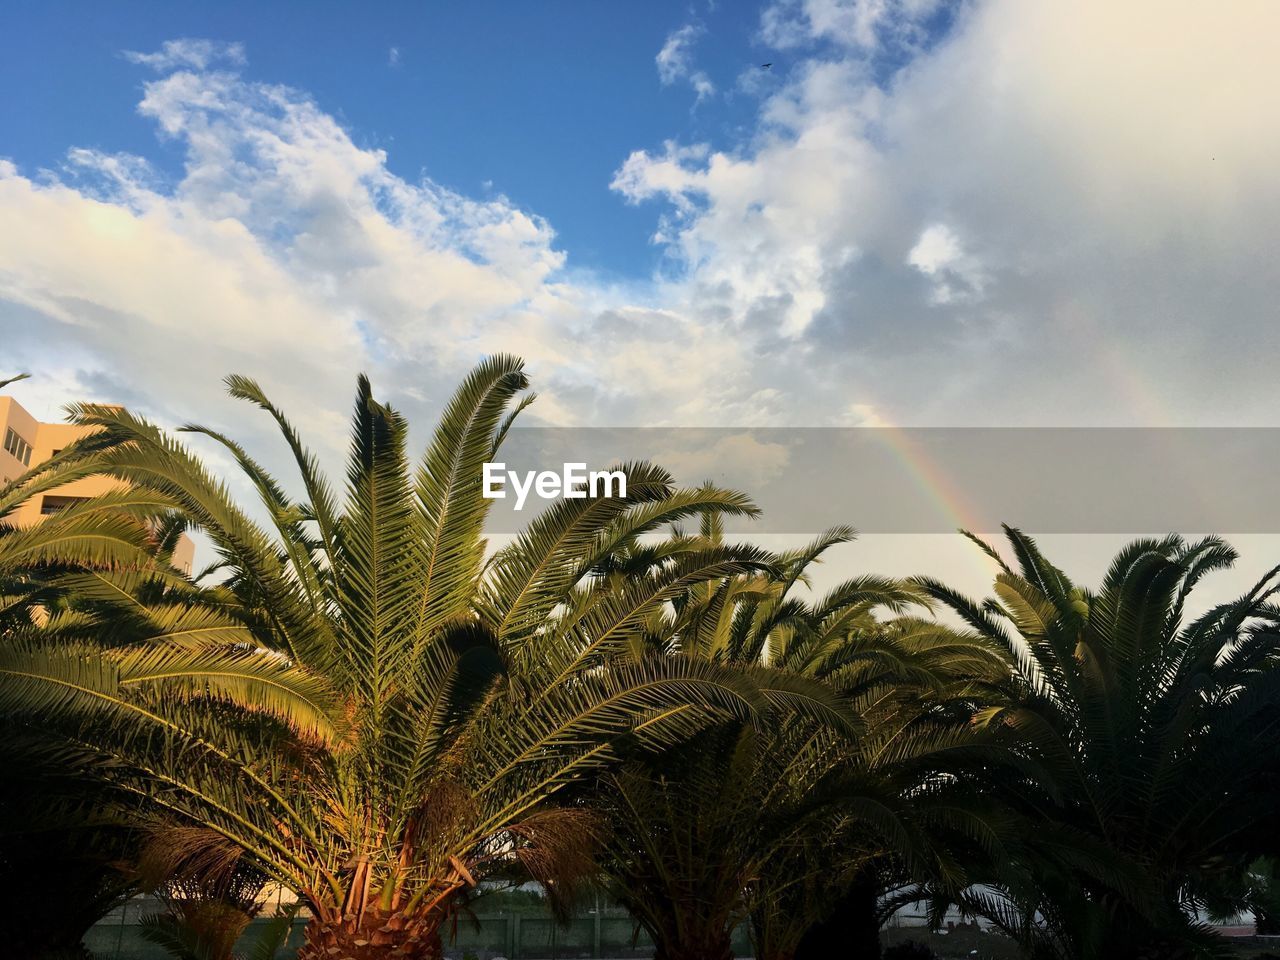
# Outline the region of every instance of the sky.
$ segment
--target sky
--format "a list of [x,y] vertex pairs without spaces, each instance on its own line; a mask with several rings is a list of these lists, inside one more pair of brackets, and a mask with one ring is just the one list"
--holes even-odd
[[34,414],[53,419],[70,399],[124,402],[169,425],[194,419],[266,443],[263,426],[222,395],[222,375],[254,375],[326,455],[340,451],[355,372],[369,371],[380,394],[426,425],[467,366],[497,349],[524,355],[539,396],[530,422],[569,426],[1280,426],[1280,379],[1273,374],[1280,331],[1280,61],[1273,55],[1280,8],[1268,0],[1080,0],[782,0],[675,3],[37,3],[6,4],[0,54],[0,333],[5,368],[35,375],[12,390]]

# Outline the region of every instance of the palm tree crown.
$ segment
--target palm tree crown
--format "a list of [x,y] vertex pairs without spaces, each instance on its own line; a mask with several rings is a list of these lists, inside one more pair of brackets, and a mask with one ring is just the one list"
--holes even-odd
[[[1060,854],[1040,860],[1034,881],[1014,883],[1014,907],[1000,916],[1027,936],[1037,912],[1043,922],[1039,949],[1055,954],[1137,956],[1142,946],[1173,957],[1171,942],[1188,934],[1185,908],[1197,905],[1216,874],[1257,850],[1271,818],[1269,797],[1280,755],[1273,746],[1280,715],[1274,707],[1280,690],[1280,609],[1274,604],[1278,567],[1241,598],[1193,614],[1193,592],[1207,574],[1231,566],[1237,554],[1217,537],[1188,542],[1177,536],[1134,541],[1116,556],[1098,591],[1076,586],[1020,530],[1006,529],[1018,566],[1010,566],[986,543],[977,542],[1000,566],[993,600],[978,604],[931,580],[923,586],[951,606],[975,629],[1006,648],[1014,665],[1009,702],[978,714],[982,725],[1014,729],[1049,775],[1046,783],[1010,782],[1033,823],[1062,826],[1074,847],[1066,863]],[[1095,851],[1112,851],[1132,868],[1110,878],[1084,862]]]
[[256,868],[296,890],[314,913],[303,957],[322,956],[338,945],[353,957],[439,955],[438,927],[459,896],[488,871],[516,861],[544,880],[583,864],[584,815],[550,803],[560,788],[612,759],[617,737],[634,731],[657,743],[678,729],[662,721],[701,704],[745,716],[762,703],[758,689],[706,663],[688,658],[611,662],[667,600],[701,580],[764,568],[766,556],[753,548],[722,546],[683,552],[618,591],[596,576],[612,550],[670,522],[711,510],[748,515],[755,510],[742,494],[710,488],[676,490],[668,473],[645,463],[626,464],[627,497],[567,499],[549,508],[515,541],[488,557],[483,529],[489,501],[480,496],[481,465],[492,457],[518,408],[511,405],[527,383],[519,360],[496,356],[474,369],[450,401],[421,463],[411,469],[405,454],[406,422],[359,380],[345,490],[336,496],[287,420],[249,379],[229,377],[231,392],[262,407],[277,421],[298,466],[305,498],[295,501],[237,442],[208,429],[190,427],[225,445],[259,494],[269,524],[255,523],[191,453],[157,428],[123,410],[80,407],[78,420],[97,429],[82,448],[79,468],[119,478],[165,513],[175,512],[212,541],[224,580],[214,588],[190,588],[172,605],[170,631],[97,660],[88,650],[34,643],[12,647],[10,669],[0,673],[0,706],[69,727],[76,741],[113,760],[100,775],[175,823],[204,827],[205,849],[184,834],[190,869],[247,858]]

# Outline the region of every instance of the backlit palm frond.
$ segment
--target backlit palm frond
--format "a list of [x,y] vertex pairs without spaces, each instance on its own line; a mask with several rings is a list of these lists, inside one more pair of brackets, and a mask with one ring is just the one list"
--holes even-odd
[[802,547],[782,554],[780,562],[787,575],[783,578],[784,594],[791,585],[804,579],[809,565],[820,561],[821,557],[834,546],[854,540],[857,534],[853,527],[846,525],[840,525],[827,530]]
[[303,586],[313,608],[322,604],[324,600],[319,571],[314,564],[313,552],[323,545],[309,535],[305,527],[306,520],[313,515],[302,506],[292,502],[278,482],[237,442],[216,431],[197,425],[189,424],[180,428],[180,432],[200,434],[213,439],[229,451],[258,493],[263,506],[274,525],[280,547],[288,557],[291,571]]
[[[157,814],[179,817],[209,828],[256,858],[276,877],[301,888],[315,880],[318,866],[296,845],[296,838],[309,834],[313,820],[305,794],[286,799],[286,783],[306,754],[280,751],[297,733],[327,735],[332,726],[317,708],[313,682],[276,666],[251,665],[242,653],[216,654],[178,664],[176,657],[155,658],[149,649],[99,656],[92,646],[36,646],[16,641],[0,649],[0,714],[41,726],[42,749],[65,753],[64,743],[86,751],[79,772],[98,778],[112,794]],[[251,725],[236,718],[258,717]]]
[[404,702],[395,704],[386,724],[392,762],[400,766],[403,789],[393,802],[407,810],[417,804],[452,753],[490,699],[490,695],[506,676],[509,668],[502,650],[490,633],[479,624],[454,624],[419,654],[413,674],[398,695]]
[[644,630],[652,611],[691,587],[718,578],[768,569],[772,556],[766,552],[750,546],[713,547],[688,554],[646,576],[633,578],[621,587],[603,592],[598,602],[585,609],[582,614],[555,624],[555,636],[563,641],[546,649],[541,670],[553,684],[605,660],[624,647],[637,631]]
[[313,615],[296,579],[288,572],[271,537],[234,504],[225,485],[214,478],[193,454],[154,425],[121,409],[82,405],[72,408],[78,423],[95,428],[104,448],[98,456],[101,472],[118,478],[140,489],[158,491],[210,538],[234,580],[250,590],[271,623],[274,636],[262,639],[285,648],[293,658],[322,667],[335,656],[333,639],[323,620]]
[[[1040,851],[1041,863],[1057,865],[1009,882],[1022,915],[1010,915],[1030,938],[1041,928],[1025,911],[1038,912],[1069,949],[1123,954],[1157,942],[1163,952],[1197,944],[1201,935],[1185,922],[1182,905],[1190,890],[1203,888],[1227,856],[1248,860],[1259,849],[1256,841],[1275,772],[1273,756],[1256,748],[1260,731],[1274,729],[1279,691],[1269,665],[1280,652],[1280,635],[1268,606],[1274,570],[1251,593],[1185,621],[1193,590],[1208,573],[1229,567],[1236,553],[1213,536],[1191,543],[1176,535],[1135,540],[1117,554],[1096,593],[1076,586],[1020,531],[1007,531],[1022,574],[1003,571],[996,579],[997,600],[979,606],[927,583],[926,588],[984,632],[1008,644],[1014,671],[1007,704],[994,704],[974,715],[978,729],[1012,733],[1012,747],[1045,770],[1046,778],[1027,775],[992,784],[1049,836],[1071,836],[1059,849]],[[1017,633],[1008,637],[995,618],[1006,620]]]
[[39,495],[68,483],[91,476],[98,471],[92,456],[84,452],[87,445],[84,441],[75,441],[57,453],[0,487],[0,517],[7,516],[19,505]]
[[523,412],[537,400],[537,394],[531,391],[524,394],[512,409],[504,415],[493,437],[491,449],[491,459],[495,459],[514,423]]
[[416,475],[415,488],[424,533],[417,547],[421,581],[417,611],[419,635],[426,635],[443,624],[464,617],[472,605],[483,560],[483,527],[492,501],[481,496],[482,465],[494,455],[497,435],[504,413],[517,393],[529,386],[521,359],[500,355],[485,360],[464,379],[444,410]]
[[[487,820],[477,828],[485,833],[504,820],[522,814],[572,782],[614,760],[618,738],[664,712],[686,711],[691,705],[748,721],[768,708],[760,693],[737,673],[707,662],[677,657],[664,657],[576,675],[572,680],[546,688],[533,704],[518,706],[518,723],[512,715],[497,714],[495,720],[511,731],[501,742],[487,742],[484,754],[471,761],[469,776],[474,778],[474,795],[487,807]],[[654,737],[659,725],[653,723],[646,732]]]
[[137,700],[137,695],[175,697],[184,700],[221,700],[249,711],[269,715],[308,737],[333,738],[335,726],[332,695],[325,681],[294,666],[274,652],[239,645],[191,646],[160,644],[142,647],[103,649],[92,645],[42,642],[37,636],[26,640],[14,636],[0,651],[0,710],[9,715],[37,718],[59,715],[125,719],[152,718],[152,710]]
[[499,551],[489,566],[481,612],[498,636],[516,647],[539,627],[583,575],[587,560],[596,557],[600,539],[632,506],[662,503],[672,492],[672,478],[668,472],[645,462],[618,465],[627,475],[627,498],[600,496],[562,499],[548,506],[513,543]]
[[154,565],[149,532],[145,525],[123,512],[83,508],[79,505],[43,523],[24,528],[9,528],[0,535],[0,570],[42,566],[62,567],[75,566],[108,569],[144,569]]
[[296,430],[279,409],[272,403],[254,380],[240,375],[231,375],[224,379],[230,396],[254,403],[273,417],[292,453],[308,498],[306,506],[308,517],[316,522],[321,542],[331,562],[336,553],[337,527],[337,510],[335,498],[314,454],[306,448]]
[[[724,516],[757,517],[760,511],[746,494],[704,484],[694,488],[673,490],[666,498],[636,504],[614,520],[598,534],[596,543],[583,563],[584,568],[590,569],[622,548],[634,545],[640,538],[661,528],[695,516],[711,521],[722,522]],[[709,537],[704,534],[703,539],[720,541],[720,537]]]
[[348,469],[348,496],[343,518],[343,535],[338,582],[343,631],[342,655],[346,661],[349,681],[361,692],[362,701],[377,713],[397,683],[402,666],[414,651],[413,625],[421,571],[414,566],[414,552],[420,541],[404,450],[406,427],[402,417],[373,399],[367,378],[359,378],[353,423],[352,451]]

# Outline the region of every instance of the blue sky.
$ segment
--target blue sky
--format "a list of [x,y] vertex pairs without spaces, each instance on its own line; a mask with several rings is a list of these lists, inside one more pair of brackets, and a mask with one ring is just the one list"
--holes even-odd
[[[1079,0],[775,0],[680,3],[55,3],[6,3],[0,38],[0,335],[8,368],[35,374],[12,389],[36,415],[54,417],[69,398],[127,403],[168,425],[194,419],[254,439],[219,381],[230,371],[258,377],[327,456],[341,448],[350,384],[361,370],[415,422],[428,423],[463,369],[498,349],[524,355],[540,398],[526,416],[551,425],[798,426],[1276,425],[1280,420],[1280,281],[1273,252],[1280,248],[1280,65],[1273,54],[1280,9],[1272,0]],[[730,447],[697,452],[696,471],[733,460],[785,470],[785,458]]]
[[[69,144],[139,154],[175,174],[181,167],[181,151],[156,143],[154,126],[136,113],[136,94],[147,72],[120,56],[122,50],[153,51],[168,39],[192,37],[244,44],[247,78],[304,89],[344,125],[359,144],[387,149],[389,169],[410,180],[424,172],[444,185],[469,193],[500,192],[552,222],[573,265],[631,277],[650,274],[661,254],[651,243],[654,212],[628,205],[608,186],[621,161],[633,150],[658,148],[668,138],[731,150],[750,140],[760,99],[783,85],[800,56],[827,45],[822,40],[780,53],[761,40],[759,26],[765,3],[652,3],[530,2],[406,3],[275,2],[60,4],[21,0],[11,8],[0,41],[0,83],[24,94],[0,100],[3,153],[25,166],[57,166]],[[669,35],[688,24],[697,28],[691,49],[719,95],[700,101],[687,83],[658,83],[654,59]],[[943,3],[924,22],[918,43],[927,47],[946,34],[959,5]],[[906,61],[902,50],[878,50],[873,65],[882,84]],[[739,77],[768,61],[775,63],[760,86],[744,91]]]
[[387,149],[390,169],[411,180],[424,170],[437,181],[468,193],[499,191],[551,220],[574,264],[634,275],[649,272],[658,253],[650,243],[654,214],[628,206],[608,188],[614,172],[630,151],[674,138],[729,144],[739,138],[753,116],[757,98],[742,94],[693,107],[695,96],[685,85],[664,87],[656,79],[654,57],[669,33],[690,21],[704,26],[697,50],[704,69],[727,88],[767,52],[754,36],[760,8],[745,16],[749,4],[700,5],[694,17],[685,3],[391,3],[277,2],[76,4],[18,3],[0,37],[0,82],[25,94],[0,100],[4,152],[26,166],[59,164],[68,144],[143,154],[173,170],[181,164],[181,152],[156,146],[154,125],[136,114],[136,94],[147,72],[119,56],[122,50],[155,50],[169,38],[196,37],[243,43],[249,60],[246,77],[303,88],[346,125],[358,143]]
[[[1275,342],[1276,157],[1280,142],[1272,37],[1280,12],[1266,0],[1241,0],[1226,17],[1193,0],[1041,4],[1007,0],[771,0],[740,3],[55,3],[10,3],[0,47],[0,211],[0,329],[14,358],[45,373],[25,389],[47,402],[70,393],[128,397],[179,420],[207,400],[229,368],[278,369],[285,354],[301,369],[281,385],[324,411],[345,407],[310,388],[370,368],[407,404],[429,404],[457,368],[496,348],[524,352],[542,383],[538,415],[550,422],[1022,424],[1269,423],[1280,404],[1260,404],[1238,385],[1268,381],[1265,347]],[[152,384],[175,355],[196,368]],[[42,351],[51,336],[65,347],[55,365]]]

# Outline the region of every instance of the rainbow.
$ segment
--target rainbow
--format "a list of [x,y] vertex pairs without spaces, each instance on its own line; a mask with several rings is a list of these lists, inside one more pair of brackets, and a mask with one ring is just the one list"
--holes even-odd
[[893,453],[913,485],[956,530],[966,530],[978,534],[995,532],[980,529],[985,521],[970,499],[914,437],[909,429],[882,422],[871,429],[876,437]]

